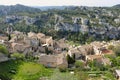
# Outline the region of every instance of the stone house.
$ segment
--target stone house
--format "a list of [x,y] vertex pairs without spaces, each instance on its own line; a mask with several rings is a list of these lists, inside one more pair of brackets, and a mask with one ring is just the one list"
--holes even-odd
[[87,55],[93,55],[94,53],[94,51],[93,46],[89,45],[85,45],[78,47],[78,49],[82,54]]
[[65,41],[64,39],[60,39],[59,41],[54,41],[54,42],[53,46],[58,50],[59,50],[63,51],[68,49],[68,45]]
[[102,64],[107,65],[111,65],[111,62],[109,58],[105,58],[103,54],[101,55],[86,55],[86,61],[90,60],[91,61],[95,60],[96,62]]
[[102,54],[102,50],[106,48],[102,46],[104,45],[100,42],[93,42],[89,45],[93,46],[94,51],[95,55],[101,55]]
[[47,52],[45,51],[45,47],[39,46],[38,48],[38,52],[43,53]]
[[94,54],[93,47],[89,45],[82,45],[84,46],[80,46],[73,48],[69,49],[68,53],[71,57],[74,53],[75,55],[76,60],[77,59],[81,59],[85,60],[86,55],[90,55]]
[[17,42],[18,40],[17,36],[13,36],[15,37],[12,37],[12,39],[8,41],[12,43],[13,42]]
[[105,49],[103,50],[102,51],[102,55],[107,55],[105,54],[109,55],[114,54],[114,51],[106,49]]
[[8,37],[6,36],[0,36],[0,43],[2,44],[7,41],[8,41]]
[[26,54],[32,52],[32,47],[28,45],[17,43],[11,43],[12,50],[13,52],[17,52]]
[[109,58],[102,58],[101,63],[105,65],[111,65],[111,62]]
[[41,46],[46,46],[44,45],[49,46],[53,46],[53,40],[51,36],[46,36],[42,37],[41,39],[39,39],[41,44],[43,45]]
[[90,61],[89,60],[91,61],[99,59],[102,59],[102,56],[98,55],[86,55],[86,61]]
[[41,33],[38,33],[37,36],[38,39],[42,39],[40,38],[45,37],[45,34]]
[[43,46],[44,45],[46,44],[48,46],[53,46],[53,40],[51,36],[45,36],[45,34],[41,33],[37,33],[39,34],[34,35],[36,34],[33,35],[38,37],[37,38]]
[[56,55],[40,55],[39,58],[38,62],[42,64],[47,67],[54,67],[52,68],[57,67],[60,65],[63,65],[67,67],[68,67],[68,64],[66,58],[64,54],[58,54]]
[[68,56],[69,54],[72,58],[73,55],[75,55],[75,59],[80,59],[82,55],[78,49],[77,48],[73,48],[68,51]]
[[111,40],[108,44],[108,45],[112,45],[115,46],[120,44],[120,40],[116,41],[115,40]]
[[104,65],[111,65],[111,62],[109,58],[105,58],[104,57],[96,59],[97,62]]
[[24,43],[31,46],[36,47],[38,47],[40,43],[38,39],[34,38],[24,37]]
[[29,32],[28,35],[29,38],[37,38],[37,34],[33,32]]
[[46,44],[50,45],[48,46],[53,46],[53,40],[51,36],[47,36],[46,39]]
[[11,33],[11,37],[17,37],[19,39],[23,39],[25,34],[22,33],[24,32],[14,31]]

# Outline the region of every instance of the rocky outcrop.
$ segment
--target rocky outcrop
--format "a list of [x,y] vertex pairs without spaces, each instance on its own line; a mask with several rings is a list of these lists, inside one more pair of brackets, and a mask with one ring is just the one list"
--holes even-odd
[[80,29],[80,25],[78,24],[71,24],[60,22],[61,23],[57,23],[55,26],[55,30],[60,31],[69,31],[78,32]]

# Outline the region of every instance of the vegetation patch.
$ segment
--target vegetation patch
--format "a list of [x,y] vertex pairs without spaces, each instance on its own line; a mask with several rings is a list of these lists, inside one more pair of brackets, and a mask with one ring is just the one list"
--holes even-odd
[[6,47],[2,45],[0,45],[0,52],[4,54],[8,54],[8,51]]
[[16,61],[12,60],[12,61],[5,62],[0,64],[0,72],[3,72],[1,73],[0,74],[0,78],[4,80],[11,80],[9,79],[18,80],[37,80],[41,77],[48,76],[50,76],[52,72],[52,70],[48,69],[47,69],[43,66],[39,64],[32,62],[27,62],[18,60]]

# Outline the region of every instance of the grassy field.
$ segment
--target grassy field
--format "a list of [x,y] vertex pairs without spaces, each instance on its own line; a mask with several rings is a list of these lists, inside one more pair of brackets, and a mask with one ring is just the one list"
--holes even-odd
[[[11,60],[11,61],[0,63],[0,79],[5,80],[12,80],[10,79],[15,80],[80,80],[76,78],[78,77],[73,74],[70,74],[70,72],[60,72],[59,69],[52,69],[46,68],[43,66],[39,64],[32,62],[27,62],[18,60],[14,61],[16,60]],[[43,79],[46,78],[48,79]]]
[[[74,74],[70,74],[70,72],[69,71],[65,72],[60,72],[59,69],[52,69],[46,68],[40,64],[38,64],[34,62],[27,62],[19,60],[12,60],[10,61],[5,62],[1,63],[0,64],[0,79],[5,80],[12,80],[10,79],[15,80],[101,80],[103,78],[106,80],[116,80],[111,72],[107,71],[90,71],[88,72],[78,71]],[[85,74],[94,74],[98,75],[94,77],[89,77],[89,76]],[[43,79],[46,78],[48,79]]]
[[5,63],[0,63],[0,78],[3,80],[11,80],[9,79],[18,80],[38,80],[40,77],[49,76],[52,74],[52,70],[50,69],[48,69],[41,65],[33,62],[27,62],[21,61],[17,61],[11,60],[13,61],[3,62]]
[[76,76],[74,74],[70,74],[70,72],[61,72],[57,69],[55,69],[52,75],[53,76],[50,76],[48,80],[78,80]]

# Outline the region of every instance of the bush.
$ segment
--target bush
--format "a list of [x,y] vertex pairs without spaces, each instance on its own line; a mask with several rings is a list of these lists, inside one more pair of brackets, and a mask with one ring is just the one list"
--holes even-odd
[[12,55],[11,53],[11,58],[21,59],[25,58],[25,55],[20,53],[13,53]]
[[66,72],[67,71],[67,67],[64,65],[59,65],[58,68],[60,72]]
[[0,78],[3,80],[11,80],[13,78],[13,74],[14,76],[17,71],[20,64],[21,66],[21,61],[15,60],[11,60],[9,61],[0,63]]
[[8,51],[6,47],[2,45],[0,45],[0,52],[4,54],[8,54]]
[[116,55],[116,56],[120,56],[120,45],[117,45],[114,49],[114,51]]
[[113,58],[111,58],[111,63],[112,67],[116,67],[120,66],[120,56]]
[[108,49],[113,50],[114,48],[114,46],[113,45],[110,45],[109,44]]
[[75,63],[75,67],[78,68],[79,68],[83,69],[84,67],[84,63],[81,61],[76,61]]
[[70,55],[67,55],[67,58],[66,56],[68,64],[72,64],[75,63],[75,59],[73,54],[72,58]]

